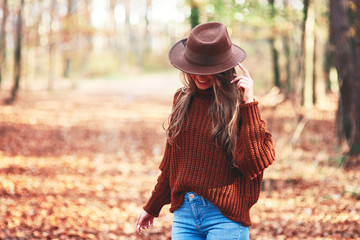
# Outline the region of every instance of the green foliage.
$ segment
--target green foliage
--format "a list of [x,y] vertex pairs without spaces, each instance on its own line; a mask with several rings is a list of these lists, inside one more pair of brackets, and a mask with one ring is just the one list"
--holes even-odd
[[[269,5],[268,1],[248,0],[210,0],[206,1],[187,1],[191,9],[190,22],[194,21],[195,17],[201,20],[200,22],[218,21],[224,23],[233,34],[241,34],[246,28],[247,38],[251,39],[258,38],[267,38],[271,35],[278,35],[283,33],[290,32],[295,28],[300,28],[303,20],[302,1],[300,0],[293,1],[288,6],[275,4],[273,7]],[[193,14],[193,9],[191,4],[195,2],[196,4],[196,15]]]
[[197,6],[197,4],[196,6],[195,4],[191,6],[190,21],[191,27],[193,28],[199,24],[199,10]]

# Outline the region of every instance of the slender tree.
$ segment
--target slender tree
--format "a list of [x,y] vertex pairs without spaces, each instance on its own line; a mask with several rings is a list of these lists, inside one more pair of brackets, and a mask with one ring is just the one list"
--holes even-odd
[[65,25],[64,23],[65,28],[63,32],[64,36],[64,42],[63,42],[65,47],[64,54],[64,71],[63,73],[64,77],[70,77],[71,72],[72,68],[72,49],[75,48],[71,45],[73,44],[74,32],[75,25],[76,1],[74,0],[68,0],[67,3],[67,12],[65,20]]
[[327,7],[323,5],[324,1],[314,1],[316,14],[314,33],[314,42],[315,46],[314,53],[314,71],[313,78],[314,76],[313,87],[313,100],[314,104],[319,105],[324,105],[326,102],[326,81],[325,77],[326,71],[326,46],[328,39],[328,28],[321,27],[327,25],[327,20],[324,16],[328,11]]
[[56,0],[52,0],[50,10],[49,32],[49,33],[48,37],[49,41],[48,49],[49,59],[48,80],[48,90],[52,90],[53,88],[55,76],[55,67],[54,56],[55,44],[53,31],[52,26],[54,21],[56,8]]
[[110,50],[114,51],[115,50],[117,49],[117,41],[116,36],[118,32],[117,31],[117,27],[115,17],[115,10],[117,3],[117,1],[115,0],[109,0],[109,7],[108,12],[109,10],[108,18],[108,22],[107,27],[109,32],[108,35],[108,43]]
[[276,9],[274,4],[274,0],[269,0],[270,12],[270,18],[271,24],[270,26],[273,30],[272,36],[270,37],[269,41],[271,49],[273,66],[274,82],[274,86],[281,87],[280,78],[279,58],[279,53],[277,49],[275,44],[276,40],[276,33],[274,32],[275,28],[275,23]]
[[24,0],[20,0],[20,4],[17,11],[16,32],[15,37],[15,41],[14,62],[14,84],[11,91],[11,94],[10,98],[9,98],[4,101],[8,104],[12,103],[16,100],[17,94],[19,87],[22,69],[22,40],[23,18],[23,14]]
[[144,36],[145,46],[145,53],[147,58],[150,53],[151,47],[151,34],[149,30],[150,22],[150,16],[151,10],[152,0],[146,0],[146,6],[145,23],[145,32]]
[[[37,3],[37,6],[33,6],[33,8],[37,8],[38,12],[34,24],[33,38],[35,50],[34,56],[30,56],[31,58],[35,57],[35,59],[41,59],[41,52],[42,48],[41,43],[41,34],[40,36],[41,28],[41,23],[43,12],[44,8],[45,9],[44,5],[45,5],[43,0],[39,0]],[[42,61],[36,61],[33,63],[34,69],[34,79],[38,79],[41,75],[44,69],[43,68]],[[27,62],[33,61],[32,60],[32,59],[28,59]]]
[[305,72],[303,90],[303,104],[305,108],[309,108],[313,106],[313,98],[314,90],[313,92],[314,80],[314,61],[315,39],[314,29],[315,27],[315,5],[313,0],[305,0],[305,25],[304,36],[305,62],[304,66],[305,68]]
[[6,25],[8,14],[8,2],[7,0],[3,0],[3,4],[2,9],[3,14],[1,23],[0,36],[0,87],[3,79],[3,70],[5,65],[6,59]]
[[[290,35],[290,31],[288,30],[283,34],[282,39],[282,40],[284,48],[284,52],[286,61],[285,66],[286,71],[285,86],[285,92],[288,98],[292,91],[292,84],[291,80],[292,78],[291,67],[292,63],[291,50]],[[289,15],[289,0],[285,0],[284,2],[285,10],[285,17],[287,20],[290,16]]]
[[125,37],[128,39],[125,39],[128,44],[126,45],[130,46],[127,49],[127,55],[129,60],[133,60],[132,62],[138,65],[139,66],[143,66],[143,62],[141,54],[142,54],[140,48],[140,44],[138,44],[138,38],[136,32],[134,30],[130,21],[131,11],[130,4],[131,6],[131,0],[126,0],[124,1],[125,9],[125,19],[126,33]]

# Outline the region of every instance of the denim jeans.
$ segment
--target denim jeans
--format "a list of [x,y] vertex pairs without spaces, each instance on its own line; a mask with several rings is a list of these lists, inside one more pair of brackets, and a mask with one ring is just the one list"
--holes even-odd
[[199,195],[193,192],[187,192],[185,195],[183,204],[178,209],[174,211],[172,231],[172,240],[196,240],[200,239],[213,240],[228,240],[232,239],[241,240],[249,240],[249,227],[243,226],[241,223],[233,221],[223,216],[216,206],[206,199]]

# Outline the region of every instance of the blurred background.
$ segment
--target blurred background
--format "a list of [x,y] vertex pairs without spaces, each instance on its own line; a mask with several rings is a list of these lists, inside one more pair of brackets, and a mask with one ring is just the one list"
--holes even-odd
[[165,140],[162,124],[171,110],[172,94],[180,87],[179,72],[169,64],[167,54],[172,45],[189,34],[192,28],[201,23],[218,20],[226,25],[233,42],[247,51],[245,63],[255,82],[255,94],[260,103],[262,113],[274,138],[277,156],[277,163],[269,169],[264,179],[262,196],[253,211],[252,239],[355,239],[360,237],[359,221],[360,103],[360,47],[360,0],[59,0],[0,0],[0,235],[0,239],[171,239],[171,215],[164,209],[155,228],[138,237],[135,233],[135,222],[138,214],[149,196],[157,177]]
[[[33,0],[2,0],[1,21],[1,83],[4,87],[13,85],[16,51],[21,51],[21,59],[20,86],[29,89],[39,84],[50,90],[54,88],[56,82],[70,79],[75,87],[78,80],[100,78],[106,80],[118,80],[133,73],[171,70],[167,57],[168,51],[175,42],[186,37],[192,28],[198,24],[210,21],[220,21],[226,25],[234,43],[244,48],[248,54],[246,62],[264,92],[275,86],[281,88],[288,97],[296,98],[301,103],[301,92],[305,86],[305,75],[314,76],[316,83],[311,95],[306,105],[321,101],[326,91],[337,91],[337,78],[333,71],[330,57],[329,32],[329,3],[325,0],[314,1],[294,0],[180,0],[167,1],[153,0]],[[311,65],[309,72],[305,71],[305,64]],[[312,43],[305,46],[306,41]]]
[[359,122],[357,106],[358,99],[357,95],[359,74],[355,70],[359,65],[359,51],[357,47],[359,40],[359,26],[358,1],[354,0],[331,1],[326,0],[177,0],[164,2],[159,0],[78,0],[2,0],[1,10],[0,57],[0,83],[3,89],[9,89],[11,94],[6,102],[11,103],[16,97],[18,88],[31,89],[38,87],[53,90],[58,85],[74,88],[83,80],[100,79],[106,81],[121,80],[141,73],[174,71],[167,60],[167,54],[171,46],[177,41],[187,36],[191,29],[199,23],[211,21],[220,21],[226,25],[234,43],[244,48],[249,53],[245,63],[251,71],[256,84],[257,93],[262,94],[271,90],[282,93],[286,99],[290,99],[295,105],[310,108],[314,106],[322,107],[327,105],[326,94],[339,92],[339,81],[341,86],[338,116],[338,135],[350,143],[350,151],[353,155],[359,153],[360,138],[354,129]]

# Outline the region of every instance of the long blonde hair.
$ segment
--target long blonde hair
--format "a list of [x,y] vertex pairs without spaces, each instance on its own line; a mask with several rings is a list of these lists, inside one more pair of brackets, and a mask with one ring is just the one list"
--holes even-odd
[[[234,78],[235,69],[233,68],[221,73],[215,74],[215,78],[213,86],[214,95],[215,97],[213,102],[209,109],[209,114],[211,117],[213,122],[212,137],[215,144],[223,148],[231,158],[233,156],[234,147],[238,139],[240,110],[239,106],[239,94],[235,84],[229,82]],[[197,88],[193,79],[192,79],[190,74],[182,72],[182,76],[181,78],[184,85],[180,92],[177,93],[177,97],[174,101],[174,104],[172,112],[168,120],[169,124],[166,130],[167,138],[170,144],[173,144],[176,137],[181,130],[185,118],[193,97]]]

